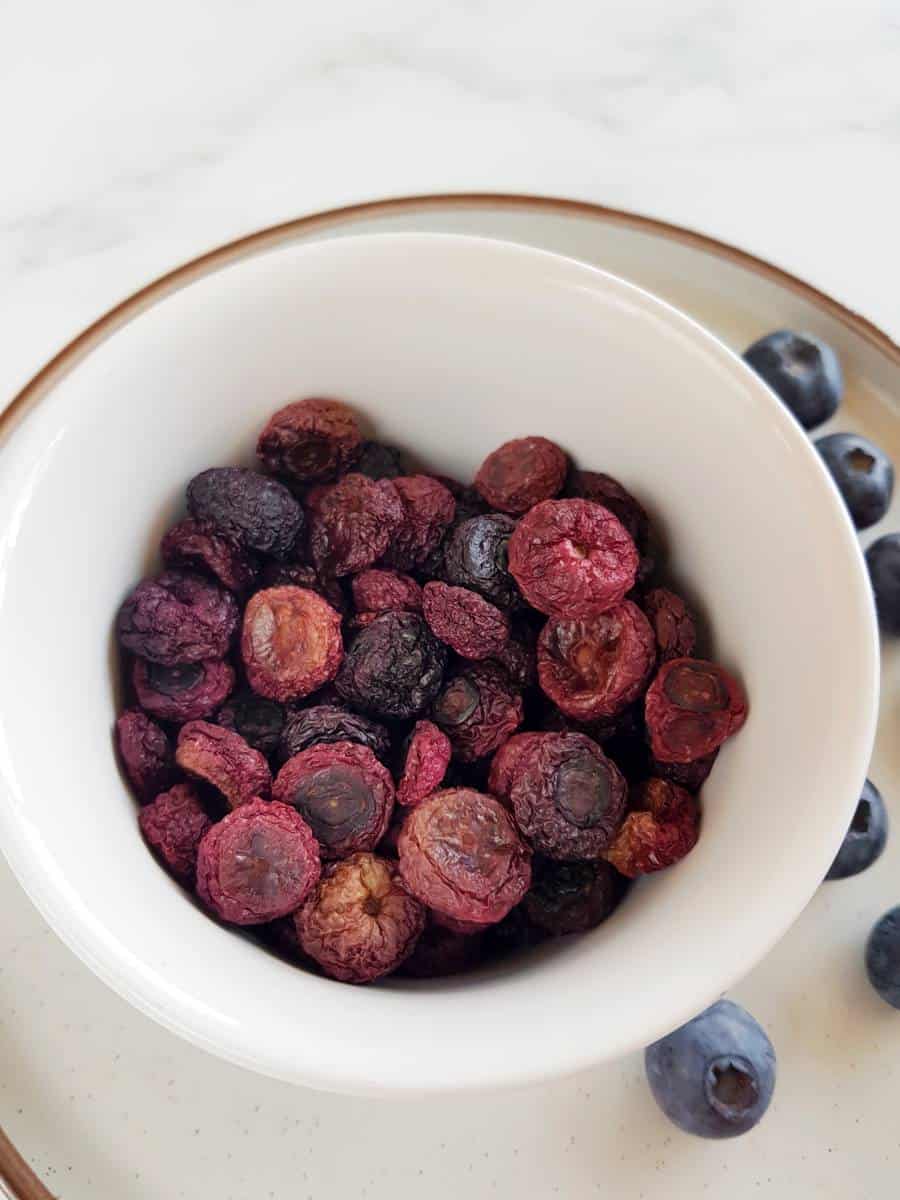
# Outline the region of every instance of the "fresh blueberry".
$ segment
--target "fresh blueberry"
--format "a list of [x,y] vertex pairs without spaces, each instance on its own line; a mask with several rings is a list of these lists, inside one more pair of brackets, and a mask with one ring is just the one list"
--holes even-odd
[[885,632],[900,636],[900,533],[883,535],[871,545],[865,554],[879,622]]
[[760,1121],[769,1104],[774,1090],[776,1074],[775,1052],[764,1030],[742,1007],[722,999],[683,1026],[646,1049],[645,1066],[648,1080],[655,1099],[665,1114],[685,1132],[708,1138],[729,1138],[745,1133]]
[[862,530],[876,523],[883,518],[891,502],[894,484],[894,468],[888,457],[879,447],[860,435],[843,433],[835,433],[817,440],[815,445],[833,478],[844,500],[856,528]]
[[843,879],[857,874],[865,870],[877,860],[885,847],[888,831],[888,820],[884,802],[878,789],[867,779],[864,785],[853,819],[842,844],[826,876],[827,880]]
[[765,381],[806,429],[812,429],[834,416],[843,394],[843,376],[837,356],[829,346],[811,334],[799,334],[785,329],[769,334],[753,343],[744,353],[743,358]]
[[870,982],[881,998],[895,1008],[900,1009],[900,904],[883,915],[873,928],[866,947],[866,967]]

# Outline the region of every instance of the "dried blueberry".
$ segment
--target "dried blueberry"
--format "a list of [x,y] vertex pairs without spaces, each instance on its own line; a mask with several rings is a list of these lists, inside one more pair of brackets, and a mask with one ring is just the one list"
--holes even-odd
[[354,464],[354,470],[375,480],[392,479],[405,474],[403,455],[398,448],[373,441],[364,441],[359,455]]
[[623,881],[614,869],[605,861],[577,862],[561,862],[541,858],[534,862],[532,886],[522,903],[531,922],[553,937],[583,932],[595,927],[607,919],[617,906],[624,892]]
[[167,566],[180,567],[208,572],[230,591],[241,593],[251,590],[259,570],[259,563],[255,556],[228,538],[205,528],[196,520],[188,518],[173,526],[163,537],[160,548],[162,559]]
[[368,748],[383,763],[389,758],[391,748],[390,737],[384,726],[370,719],[333,704],[320,704],[291,713],[287,718],[279,745],[278,756],[281,763],[314,745],[338,742],[351,742]]
[[364,570],[380,558],[405,520],[405,511],[393,483],[388,480],[376,482],[361,474],[350,473],[326,489],[318,497],[310,519],[309,544],[312,557],[320,574],[339,577]]
[[241,650],[248,680],[253,690],[268,698],[282,702],[303,698],[336,676],[343,657],[340,614],[315,592],[294,586],[268,588],[253,595],[246,606],[242,633]]
[[187,487],[187,501],[189,512],[204,528],[212,530],[247,550],[282,559],[290,557],[303,531],[304,517],[300,504],[284,485],[249,469],[237,467],[208,469],[193,478]]
[[222,705],[233,689],[235,677],[232,667],[222,659],[168,666],[137,658],[133,671],[133,686],[139,703],[143,709],[158,719],[181,722],[208,717]]
[[463,587],[454,587],[438,581],[431,581],[425,584],[423,591],[423,614],[433,633],[462,657],[475,660],[485,659],[501,653],[509,638],[510,628],[508,617],[477,593]]
[[810,430],[831,418],[837,410],[843,394],[844,384],[840,363],[833,349],[814,335],[807,333],[800,334],[787,330],[779,330],[757,340],[744,353],[743,358],[777,395],[805,429]]
[[449,680],[435,700],[432,709],[432,719],[449,737],[455,755],[463,762],[469,762],[494,752],[521,724],[523,717],[522,698],[503,670],[492,663],[481,663],[458,670]]
[[154,721],[138,710],[128,710],[118,718],[115,728],[115,736],[124,771],[140,802],[148,802],[168,787],[173,780],[174,768],[173,751],[167,735]]
[[281,704],[257,695],[251,691],[244,691],[230,698],[219,710],[215,718],[216,723],[239,734],[251,746],[267,756],[274,752],[279,742],[286,719],[286,711]]
[[397,792],[397,803],[406,806],[412,806],[419,803],[439,788],[444,778],[451,759],[451,744],[446,735],[433,723],[427,720],[417,722],[410,737],[405,756],[403,769]]
[[816,441],[815,445],[840,492],[856,528],[862,530],[880,521],[885,515],[890,505],[894,484],[894,467],[884,451],[867,439],[858,434],[834,433]]
[[443,578],[450,584],[474,590],[499,607],[507,609],[520,601],[518,589],[508,569],[507,551],[509,539],[516,525],[514,519],[502,513],[492,513],[475,516],[456,524],[446,540],[443,552]]
[[407,719],[420,716],[434,698],[440,688],[446,663],[446,650],[431,632],[423,619],[415,613],[388,612],[378,617],[356,635],[335,681],[338,692],[346,702],[372,715],[389,719]]
[[746,698],[738,682],[720,666],[700,659],[683,658],[671,660],[663,665],[647,692],[645,702],[646,720],[653,756],[664,762],[689,762],[709,755],[742,727],[747,715]]
[[392,541],[383,557],[383,562],[404,572],[421,566],[438,546],[455,517],[455,501],[449,490],[436,479],[424,475],[401,476],[392,481],[403,507],[403,521],[392,537]]
[[900,635],[900,534],[892,533],[883,536],[870,545],[865,555],[879,623],[884,632],[894,635]]
[[625,877],[630,878],[667,868],[685,857],[696,844],[699,834],[699,810],[695,799],[688,791],[662,779],[651,779],[631,789],[630,799],[632,808],[605,854],[606,859]]
[[885,1002],[895,1008],[900,1010],[900,906],[896,906],[884,914],[872,929],[866,948],[865,959],[868,977],[874,989]]
[[151,661],[170,666],[224,657],[228,651],[239,621],[239,608],[233,596],[213,582],[193,573],[177,570],[169,570],[155,578],[141,582],[124,601],[117,616],[117,632],[120,643],[126,650]]
[[187,723],[180,730],[176,752],[176,762],[186,773],[209,783],[224,795],[230,807],[235,808],[248,802],[254,798],[267,796],[271,787],[271,773],[266,759],[234,731],[196,719]]
[[394,570],[373,568],[362,572],[354,577],[351,584],[354,604],[359,614],[379,614],[391,611],[422,612],[422,587],[408,575]]
[[340,581],[332,576],[322,575],[311,564],[269,562],[264,566],[259,579],[260,589],[266,589],[287,586],[294,586],[313,591],[322,596],[338,612],[342,614],[347,611],[347,598]]
[[289,404],[275,413],[264,428],[258,440],[257,453],[267,469],[302,482],[328,481],[349,468],[361,452],[362,440],[358,425],[351,410],[341,402],[332,399],[310,398]]
[[866,779],[853,819],[842,844],[826,876],[827,880],[843,879],[860,873],[872,865],[879,857],[884,849],[888,833],[888,819],[883,799],[879,791],[871,781]]
[[644,594],[641,604],[654,632],[660,663],[675,658],[690,657],[694,651],[696,640],[695,624],[691,614],[681,597],[666,588],[655,588]]
[[153,801],[142,808],[139,814],[139,826],[145,840],[158,859],[174,878],[188,886],[193,884],[196,869],[198,848],[201,840],[212,824],[201,803],[194,787],[183,782],[158,795]]
[[567,460],[563,451],[554,443],[543,437],[525,437],[504,443],[484,460],[475,477],[475,487],[491,507],[506,513],[522,514],[538,503],[556,496],[562,488],[566,476]]

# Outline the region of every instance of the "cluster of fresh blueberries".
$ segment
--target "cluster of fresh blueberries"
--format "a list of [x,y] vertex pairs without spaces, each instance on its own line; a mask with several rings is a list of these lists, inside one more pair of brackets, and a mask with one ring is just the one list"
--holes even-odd
[[[771,1043],[759,1024],[740,1007],[724,999],[645,1051],[646,1073],[655,1098],[668,1117],[687,1132],[713,1138],[737,1136],[757,1124],[769,1104],[775,1083],[775,1056]],[[814,335],[780,330],[759,339],[744,352],[744,360],[758,373],[806,430],[813,430],[832,418],[839,408],[844,389],[843,376],[836,352]],[[859,434],[836,432],[813,442],[841,495],[857,531],[865,530],[885,518],[890,505],[894,486],[894,466],[881,448]],[[825,879],[842,880],[866,870],[879,858],[887,841],[888,821],[884,800],[876,786],[866,779],[851,825]],[[888,533],[875,540],[865,554],[879,623],[884,634],[900,636],[900,533]],[[879,997],[900,1010],[900,904],[884,914],[871,931],[864,955],[868,976]]]

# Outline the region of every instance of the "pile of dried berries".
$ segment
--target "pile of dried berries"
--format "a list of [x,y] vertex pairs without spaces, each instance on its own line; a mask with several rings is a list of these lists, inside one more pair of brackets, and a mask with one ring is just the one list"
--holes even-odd
[[742,726],[748,709],[740,684],[720,666],[695,657],[695,621],[681,596],[651,583],[653,537],[647,512],[609,475],[575,469],[562,449],[541,436],[515,439],[489,454],[469,487],[441,475],[405,474],[402,451],[364,439],[353,411],[333,399],[292,402],[272,417],[258,439],[261,472],[235,466],[207,469],[187,484],[187,515],[161,539],[162,572],[127,595],[116,618],[129,704],[115,726],[121,764],[142,806],[138,826],[162,865],[220,921],[255,929],[261,942],[298,964],[344,982],[366,983],[396,970],[414,979],[453,974],[550,937],[586,932],[611,916],[632,878],[670,866],[690,852],[699,834],[698,792],[723,742]]

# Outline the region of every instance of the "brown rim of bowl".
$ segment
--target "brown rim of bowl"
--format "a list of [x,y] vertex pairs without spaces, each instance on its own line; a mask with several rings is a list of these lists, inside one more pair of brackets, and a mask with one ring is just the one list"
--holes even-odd
[[[759,257],[714,238],[669,222],[606,206],[563,198],[499,193],[447,193],[376,200],[311,214],[256,231],[209,251],[169,271],[108,310],[51,358],[12,399],[0,416],[0,436],[5,435],[30,403],[38,400],[83,357],[113,331],[164,296],[226,264],[300,235],[343,225],[360,218],[428,209],[494,207],[508,210],[538,208],[545,211],[588,217],[666,237],[722,258],[792,290],[835,318],[900,367],[900,347],[878,326],[801,279]],[[49,1200],[53,1199],[0,1129],[0,1185],[5,1186],[13,1200]]]

